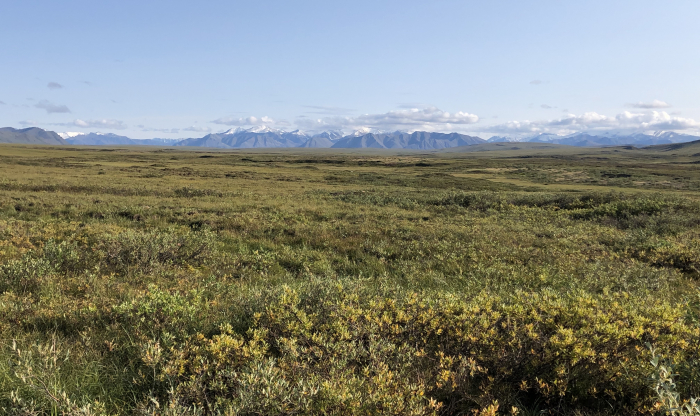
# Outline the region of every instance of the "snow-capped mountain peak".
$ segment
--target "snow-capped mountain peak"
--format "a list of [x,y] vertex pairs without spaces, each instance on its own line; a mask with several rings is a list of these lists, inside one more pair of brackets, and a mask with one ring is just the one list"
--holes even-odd
[[264,125],[260,125],[262,126],[257,126],[249,129],[246,131],[253,133],[265,133],[276,132],[280,132],[280,130],[277,130]]
[[550,143],[555,141],[561,138],[561,137],[555,134],[549,133],[540,133],[526,139],[527,141],[532,142],[541,142]]
[[372,133],[376,134],[381,132],[377,130],[367,127],[362,127],[352,132],[351,136],[357,137]]
[[232,128],[220,134],[224,135],[235,134],[246,130],[240,127],[236,127],[238,128]]
[[66,139],[75,137],[77,136],[84,135],[87,133],[79,132],[65,132],[61,133],[57,133],[59,136],[65,140]]

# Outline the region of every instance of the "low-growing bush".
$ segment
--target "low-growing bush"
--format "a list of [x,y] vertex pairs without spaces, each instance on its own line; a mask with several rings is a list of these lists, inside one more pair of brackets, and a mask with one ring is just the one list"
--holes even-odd
[[225,325],[216,336],[195,335],[165,357],[161,381],[175,387],[170,398],[183,406],[198,406],[208,412],[227,410],[245,414],[278,414],[282,408],[298,414],[457,414],[465,414],[499,404],[501,409],[543,407],[556,414],[572,409],[604,410],[599,403],[612,403],[615,414],[637,414],[654,408],[655,394],[648,381],[650,370],[644,361],[649,354],[644,344],[652,343],[667,355],[681,361],[698,358],[698,327],[686,325],[683,311],[653,299],[632,299],[622,294],[592,296],[583,292],[567,294],[517,292],[510,296],[497,296],[485,293],[471,299],[441,295],[422,297],[415,294],[399,300],[377,298],[364,300],[340,287],[336,295],[301,301],[297,293],[289,289],[258,315],[248,332],[238,334]]
[[[654,407],[671,416],[700,416],[700,397],[692,397],[681,398],[676,381],[678,374],[674,374],[675,366],[673,363],[656,354],[655,348],[649,345],[652,356],[650,362],[653,368],[651,379],[653,383],[653,388],[657,396],[657,402]],[[699,362],[695,362],[696,366]]]
[[183,187],[174,190],[173,192],[177,197],[186,198],[193,198],[197,197],[214,196],[221,197],[224,195],[220,192],[208,189],[201,189],[189,187]]
[[508,205],[508,201],[505,195],[496,192],[484,191],[485,192],[454,193],[436,200],[432,201],[432,204],[447,206],[454,205],[479,211],[498,210],[502,210],[506,209]]
[[35,292],[39,289],[41,282],[45,276],[54,270],[51,263],[45,259],[41,258],[35,258],[32,252],[17,260],[12,260],[7,263],[0,266],[0,293],[12,291],[20,295],[31,294]]
[[120,323],[129,327],[131,332],[132,336],[144,343],[148,340],[155,340],[169,347],[178,341],[182,341],[186,335],[196,332],[195,328],[201,329],[201,322],[197,318],[205,313],[205,306],[199,294],[195,291],[184,295],[178,292],[171,293],[160,289],[152,284],[142,296],[136,297],[119,305],[114,308],[116,318]]
[[85,251],[81,249],[75,241],[65,241],[58,243],[52,239],[45,244],[41,253],[43,259],[53,266],[53,268],[63,273],[74,273],[82,271],[91,266],[90,261],[87,257]]
[[211,257],[215,249],[215,240],[212,232],[205,230],[195,232],[189,231],[180,233],[174,230],[152,231],[128,230],[122,233],[107,237],[95,247],[103,257],[103,264],[119,273],[129,274],[148,273],[163,265],[174,265],[178,266],[189,265],[196,266],[202,264]]

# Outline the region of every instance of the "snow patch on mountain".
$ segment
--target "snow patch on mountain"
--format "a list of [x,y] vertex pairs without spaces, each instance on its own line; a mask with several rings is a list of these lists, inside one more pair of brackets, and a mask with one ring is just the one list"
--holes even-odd
[[353,132],[353,133],[349,135],[355,137],[360,137],[365,135],[368,134],[379,134],[383,133],[382,131],[375,129],[367,127],[361,127]]
[[246,130],[240,127],[236,128],[232,128],[220,134],[224,135],[235,134],[245,131],[247,131]]
[[66,139],[76,137],[81,135],[85,135],[87,133],[79,132],[64,132],[62,133],[57,133],[61,138]]
[[267,126],[263,125],[255,127],[254,127],[247,130],[245,131],[252,133],[282,133],[283,131],[271,128]]

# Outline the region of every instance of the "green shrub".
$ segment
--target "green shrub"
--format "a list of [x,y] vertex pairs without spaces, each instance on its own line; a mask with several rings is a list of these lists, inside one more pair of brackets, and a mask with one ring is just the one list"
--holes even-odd
[[454,193],[433,201],[432,204],[446,206],[454,205],[479,211],[497,210],[498,211],[507,209],[508,203],[506,196],[501,193],[485,191],[484,192]]
[[105,265],[119,273],[129,274],[148,273],[161,266],[168,266],[201,265],[211,258],[215,249],[215,241],[213,233],[205,230],[197,232],[189,231],[182,233],[178,233],[173,230],[148,232],[133,230],[128,230],[122,233],[106,237],[96,248],[101,253]]
[[650,362],[653,368],[653,372],[651,376],[652,385],[658,400],[654,407],[664,412],[664,414],[671,416],[700,416],[700,398],[694,397],[683,399],[677,391],[676,379],[678,375],[674,373],[675,366],[670,362],[657,355],[655,349],[648,345],[652,355]]
[[182,340],[185,335],[195,332],[193,328],[201,327],[201,322],[196,318],[204,314],[204,305],[200,296],[196,291],[184,295],[178,292],[171,293],[160,289],[154,285],[150,285],[145,293],[119,305],[114,308],[118,321],[129,327],[132,334],[138,339],[142,341],[155,339],[159,342],[163,342],[169,345],[178,340]]
[[[71,374],[69,361],[70,351],[63,349],[54,335],[47,343],[35,343],[22,348],[13,340],[10,350],[11,354],[10,362],[11,374],[7,375],[15,380],[16,387],[13,391],[0,395],[0,400],[5,399],[6,406],[0,401],[0,410],[5,414],[15,416],[38,416],[49,415],[76,416],[102,416],[107,415],[104,403],[97,400],[91,401],[81,394],[71,394],[66,385],[76,374]],[[83,384],[79,386],[83,394],[95,386],[86,384],[96,382],[93,372],[92,376],[82,380]]]
[[209,196],[213,196],[222,197],[222,193],[217,191],[206,189],[200,189],[189,187],[184,187],[173,190],[175,196],[183,198],[192,198]]
[[[568,294],[519,292],[507,297],[484,293],[470,300],[443,294],[424,299],[414,294],[400,301],[378,298],[363,300],[342,290],[331,300],[327,296],[305,303],[290,289],[261,313],[246,334],[237,334],[227,327],[211,338],[198,334],[168,357],[162,379],[175,384],[174,397],[183,406],[203,406],[208,410],[232,408],[244,413],[277,414],[280,405],[303,414],[429,414],[440,409],[448,414],[463,414],[499,403],[507,408],[540,404],[552,409],[581,408],[596,409],[600,400],[615,404],[617,414],[633,414],[654,404],[654,391],[648,387],[644,343],[653,342],[673,357],[698,357],[698,328],[684,325],[683,312],[655,300],[634,301],[622,294],[593,296],[582,292]],[[269,407],[254,407],[252,403],[268,403]]]
[[58,243],[51,238],[44,246],[41,254],[44,260],[50,264],[58,271],[65,273],[73,272],[73,273],[81,271],[88,267],[88,261],[85,250],[81,250],[75,241],[71,242],[65,241]]
[[54,271],[51,263],[45,259],[34,257],[33,253],[30,253],[17,260],[12,260],[7,263],[0,266],[0,293],[11,291],[19,295],[31,294],[37,292],[44,277]]

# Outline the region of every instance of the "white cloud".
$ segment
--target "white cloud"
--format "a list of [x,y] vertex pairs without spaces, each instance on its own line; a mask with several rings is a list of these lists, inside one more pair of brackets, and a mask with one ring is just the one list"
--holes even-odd
[[73,125],[78,127],[85,128],[91,128],[114,129],[119,130],[126,129],[127,125],[122,121],[110,119],[90,120],[85,120],[77,119],[73,121]]
[[253,126],[270,125],[274,125],[277,123],[272,118],[265,116],[259,118],[251,116],[252,117],[242,118],[226,117],[222,118],[212,121],[212,123],[233,126]]
[[538,85],[542,84],[542,81],[538,79],[530,81],[530,84],[533,85]]
[[449,113],[434,107],[420,109],[416,108],[392,111],[382,114],[366,114],[355,117],[329,117],[321,119],[297,119],[297,125],[302,128],[310,130],[334,130],[357,129],[365,127],[382,130],[404,130],[413,131],[420,130],[443,131],[453,130],[458,126],[473,124],[479,121],[479,116],[464,112]]
[[655,109],[668,108],[672,106],[664,101],[656,100],[651,101],[653,102],[639,102],[635,103],[627,104],[628,107],[643,109]]
[[641,130],[685,130],[700,127],[700,123],[692,119],[672,116],[663,111],[654,111],[647,113],[637,114],[626,112],[616,117],[624,125],[638,125]]
[[182,129],[184,131],[195,132],[199,132],[206,133],[211,132],[211,129],[208,127],[201,127],[195,126],[192,126]]
[[24,120],[19,122],[19,124],[23,126],[36,126],[38,123],[36,121],[32,120]]
[[146,132],[156,132],[170,134],[175,134],[180,132],[180,129],[176,128],[150,128],[146,127],[143,125],[138,125],[137,127],[141,128],[141,131]]
[[542,104],[540,107],[544,109],[550,109],[555,108],[551,106],[546,104]]
[[570,114],[564,117],[555,120],[523,121],[510,121],[506,123],[487,127],[483,131],[498,133],[515,134],[550,133],[561,134],[590,131],[590,132],[615,130],[634,131],[681,130],[695,129],[700,127],[700,123],[692,119],[672,116],[663,111],[655,111],[636,113],[626,111],[613,117],[602,115],[595,112],[590,112],[579,115]]
[[54,104],[47,100],[43,100],[34,105],[34,107],[46,110],[46,112],[50,114],[53,113],[68,113],[72,112],[64,105]]
[[60,89],[64,86],[56,82],[49,82],[47,85],[48,88],[51,89]]

